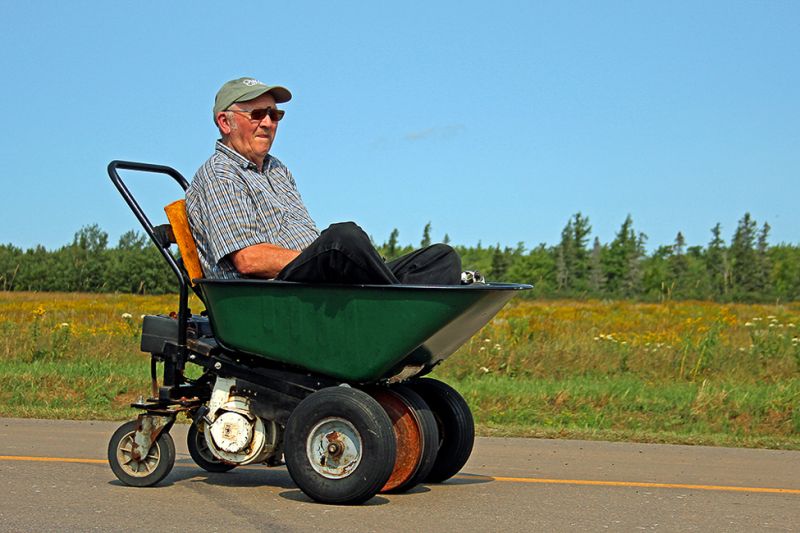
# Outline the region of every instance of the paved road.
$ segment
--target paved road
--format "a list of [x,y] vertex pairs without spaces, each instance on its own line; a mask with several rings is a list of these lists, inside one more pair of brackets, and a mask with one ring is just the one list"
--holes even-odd
[[118,423],[0,419],[0,531],[313,531],[561,531],[568,530],[591,531],[709,531],[800,530],[800,452],[535,439],[481,438],[462,474],[444,484],[419,487],[404,495],[379,495],[360,507],[338,507],[313,503],[297,489],[284,468],[244,467],[225,474],[208,474],[193,464],[184,444],[186,425],[172,429],[179,452],[175,469],[159,487],[136,489],[120,485],[105,462],[105,448]]

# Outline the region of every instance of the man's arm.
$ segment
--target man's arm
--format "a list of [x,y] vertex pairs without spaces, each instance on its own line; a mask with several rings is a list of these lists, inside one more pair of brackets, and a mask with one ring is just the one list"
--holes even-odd
[[239,273],[245,276],[272,279],[290,262],[300,254],[301,252],[266,243],[261,243],[238,250],[229,254],[229,258]]

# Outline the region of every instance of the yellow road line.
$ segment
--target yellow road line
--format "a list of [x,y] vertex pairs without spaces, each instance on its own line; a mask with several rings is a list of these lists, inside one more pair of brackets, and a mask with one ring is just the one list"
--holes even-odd
[[0,456],[0,461],[21,461],[44,462],[54,462],[75,463],[98,464],[107,464],[107,460],[95,459],[69,458],[45,457],[21,456]]
[[793,494],[800,494],[800,489],[771,488],[759,487],[747,487],[716,485],[686,484],[641,482],[585,480],[557,479],[533,478],[503,477],[497,476],[486,476],[493,480],[505,482],[578,485],[651,488],[668,488],[713,491],[748,492],[753,493],[770,493]]
[[[748,487],[717,485],[687,484],[616,481],[562,479],[489,476],[463,474],[454,476],[461,479],[470,479],[483,478],[502,482],[573,485],[652,488],[663,488],[714,491],[761,493],[800,494],[800,489],[773,488],[763,487]],[[107,460],[101,459],[68,458],[60,457],[10,456],[0,455],[0,461],[56,462],[64,463],[107,464]]]

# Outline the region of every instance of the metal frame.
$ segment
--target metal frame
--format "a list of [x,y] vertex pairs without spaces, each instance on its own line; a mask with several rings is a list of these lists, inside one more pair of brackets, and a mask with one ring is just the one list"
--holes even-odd
[[[187,329],[189,317],[188,299],[189,283],[188,277],[176,260],[169,251],[170,243],[164,241],[156,234],[156,229],[133,196],[121,177],[118,170],[127,170],[147,173],[164,174],[169,176],[179,184],[184,192],[189,188],[189,182],[176,170],[167,166],[128,161],[114,160],[107,167],[109,176],[121,195],[176,276],[179,284],[178,339],[175,353],[164,354],[164,372],[163,387],[158,392],[158,400],[169,400],[171,389],[184,383],[183,370],[187,356]],[[155,359],[151,365],[151,377],[155,380]]]

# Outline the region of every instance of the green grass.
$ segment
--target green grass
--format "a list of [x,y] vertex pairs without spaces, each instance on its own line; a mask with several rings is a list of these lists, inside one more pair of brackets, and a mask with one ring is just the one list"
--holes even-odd
[[114,420],[134,417],[136,411],[128,406],[141,395],[147,396],[149,392],[149,357],[142,355],[126,362],[109,360],[89,361],[36,361],[32,362],[16,361],[0,361],[0,380],[3,384],[0,394],[0,416],[29,418]]
[[[800,449],[800,411],[795,408],[800,400],[800,379],[775,384],[759,383],[743,385],[739,383],[653,383],[629,376],[588,376],[557,380],[487,376],[458,379],[443,379],[462,392],[472,409],[480,435],[594,439],[796,449]],[[127,405],[149,391],[149,358],[143,354],[123,361],[0,361],[0,380],[4,384],[0,396],[0,417],[117,420],[132,418],[137,413]]]
[[[646,304],[627,302],[521,301],[511,304],[433,374],[460,390],[471,406],[480,435],[559,437],[800,449],[800,303],[768,306],[681,302]],[[176,297],[0,292],[0,417],[20,417],[123,420],[135,415],[129,404],[150,392],[149,355],[139,352],[140,314],[168,312],[176,307]],[[197,312],[202,306],[194,300],[192,306]]]
[[737,383],[653,383],[629,376],[588,376],[565,379],[526,379],[490,376],[445,380],[463,393],[471,408],[480,434],[500,436],[536,436],[714,445],[800,449],[800,412],[796,407],[800,398],[800,378],[778,384],[756,383],[744,385]]

